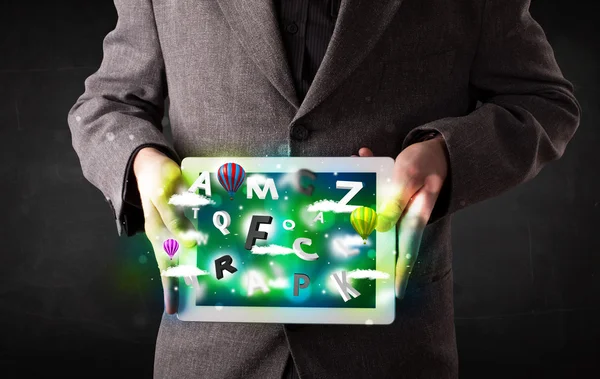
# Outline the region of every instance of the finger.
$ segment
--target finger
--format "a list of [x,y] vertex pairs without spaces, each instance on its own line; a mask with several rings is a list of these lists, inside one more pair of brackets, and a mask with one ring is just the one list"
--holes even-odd
[[377,232],[385,232],[391,229],[395,226],[402,215],[411,199],[421,188],[422,184],[403,170],[397,174],[387,198],[384,199],[381,207],[382,211],[378,214],[376,228]]
[[396,263],[395,282],[396,296],[400,299],[404,298],[409,277],[417,259],[424,229],[430,217],[439,193],[429,191],[424,187],[417,192],[408,206],[399,224],[398,237],[398,258]]
[[178,301],[179,299],[177,287],[179,281],[179,277],[165,276],[161,276],[161,280],[163,288],[165,311],[166,313],[171,315],[177,313],[178,309]]
[[152,245],[160,273],[163,290],[165,310],[168,314],[173,314],[177,312],[178,304],[178,294],[177,289],[178,281],[178,277],[167,277],[162,274],[170,267],[178,266],[178,257],[177,253],[172,259],[163,251],[162,245],[164,241],[172,236],[162,222],[162,219],[159,213],[150,201],[143,201],[142,204],[144,212],[146,233]]
[[[194,247],[197,243],[194,233],[195,229],[192,223],[185,216],[183,209],[179,209],[175,206],[169,204],[170,192],[163,191],[156,194],[152,201],[153,204],[160,216],[164,225],[175,237],[179,241],[186,247]],[[178,184],[176,188],[180,188]]]
[[363,146],[360,150],[359,148],[359,156],[364,157],[370,157],[374,156],[373,152],[368,148],[364,147]]
[[359,157],[359,156],[354,154],[352,155],[350,156],[352,157]]

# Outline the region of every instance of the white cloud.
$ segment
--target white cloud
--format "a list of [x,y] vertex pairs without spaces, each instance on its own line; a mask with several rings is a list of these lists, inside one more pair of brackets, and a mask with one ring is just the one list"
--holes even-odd
[[192,192],[184,192],[184,193],[172,195],[168,203],[173,205],[180,206],[202,206],[212,204],[216,203],[211,199],[202,195],[197,194]]
[[197,267],[185,265],[178,265],[180,266],[169,267],[168,269],[161,272],[161,276],[174,277],[193,277],[198,276],[209,275],[209,272],[197,268]]
[[272,256],[277,255],[281,255],[294,254],[294,249],[278,245],[268,245],[266,246],[253,246],[251,250],[252,254],[261,255],[270,255]]
[[369,279],[373,280],[378,279],[389,279],[390,275],[381,271],[373,270],[368,269],[368,270],[357,269],[347,273],[347,278],[360,279]]
[[286,185],[292,185],[294,182],[297,173],[287,173],[283,175],[282,175],[277,182],[277,186],[279,187],[283,187]]
[[[330,246],[333,252],[338,255],[344,257],[353,256],[359,254],[360,250],[354,247],[365,246],[363,239],[358,235],[352,235],[346,234],[342,237],[337,237],[330,239]],[[370,246],[371,244],[370,240],[367,240],[366,246]]]
[[285,278],[281,278],[281,277],[274,280],[269,280],[268,283],[269,287],[274,288],[287,288],[288,286],[288,282]]
[[[337,240],[342,243],[346,246],[364,246],[364,242],[361,236],[357,235],[351,235],[347,234],[342,237],[335,237],[335,240]],[[371,244],[370,240],[367,240],[366,246],[370,246]]]
[[347,205],[340,205],[337,201],[331,200],[319,200],[309,205],[307,210],[310,212],[325,212],[346,213],[350,213],[359,206]]
[[208,241],[208,234],[195,230],[188,230],[182,233],[182,237],[185,239],[194,239],[197,243],[199,245],[206,245]]

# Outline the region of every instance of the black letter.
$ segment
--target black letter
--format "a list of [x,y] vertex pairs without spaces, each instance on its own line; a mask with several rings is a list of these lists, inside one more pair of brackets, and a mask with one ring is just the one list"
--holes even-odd
[[305,169],[301,169],[295,175],[293,184],[296,190],[299,192],[309,196],[313,194],[314,186],[310,185],[307,187],[302,187],[301,182],[301,177],[308,177],[314,181],[316,179],[316,175],[312,171]]
[[273,218],[270,216],[256,216],[255,214],[252,218],[247,237],[245,245],[245,250],[251,250],[255,243],[257,239],[261,239],[266,240],[268,233],[263,231],[259,231],[260,224],[271,224]]
[[233,260],[231,256],[229,255],[225,255],[215,260],[215,266],[216,276],[218,280],[222,279],[223,277],[223,270],[226,270],[232,274],[236,272],[237,270],[232,264]]

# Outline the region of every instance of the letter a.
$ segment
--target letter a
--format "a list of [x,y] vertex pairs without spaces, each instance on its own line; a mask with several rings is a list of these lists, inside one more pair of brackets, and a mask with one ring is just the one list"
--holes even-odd
[[211,196],[211,192],[210,179],[209,172],[204,171],[200,175],[195,181],[189,189],[188,191],[196,194],[196,190],[201,188],[205,191],[205,195],[210,197]]
[[324,221],[324,217],[323,212],[319,212],[319,214],[313,219],[313,223],[317,223],[315,222],[320,221],[323,225]]
[[248,296],[252,296],[255,290],[256,289],[260,289],[264,294],[270,291],[262,276],[258,272],[254,271],[250,271],[248,274],[248,284],[247,286]]

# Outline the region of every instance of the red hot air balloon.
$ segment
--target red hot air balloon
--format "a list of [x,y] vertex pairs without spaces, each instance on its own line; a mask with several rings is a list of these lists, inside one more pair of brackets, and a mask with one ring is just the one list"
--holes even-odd
[[172,260],[173,257],[177,252],[179,248],[179,243],[174,239],[167,239],[163,244],[163,248],[166,253],[170,258]]
[[246,175],[244,169],[238,164],[229,162],[221,166],[218,171],[217,176],[220,183],[230,196],[230,200],[232,200],[235,193],[239,188],[243,182]]

